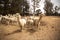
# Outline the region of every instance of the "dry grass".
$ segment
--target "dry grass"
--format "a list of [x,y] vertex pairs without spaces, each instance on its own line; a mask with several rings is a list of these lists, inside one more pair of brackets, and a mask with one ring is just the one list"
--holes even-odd
[[[60,17],[54,16],[45,16],[47,17],[43,17],[41,23],[39,27],[39,30],[38,30],[33,33],[32,33],[28,31],[24,30],[22,32],[18,31],[20,30],[20,27],[17,26],[5,25],[0,24],[0,40],[60,40]],[[10,33],[9,35],[5,35],[9,33]]]

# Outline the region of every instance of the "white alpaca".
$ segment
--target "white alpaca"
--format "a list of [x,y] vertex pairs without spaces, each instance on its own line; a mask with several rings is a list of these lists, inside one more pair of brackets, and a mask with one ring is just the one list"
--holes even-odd
[[26,25],[27,20],[25,19],[20,19],[19,21],[21,26],[24,27],[25,23]]
[[8,24],[9,24],[9,22],[10,20],[3,17],[1,19],[1,23]]

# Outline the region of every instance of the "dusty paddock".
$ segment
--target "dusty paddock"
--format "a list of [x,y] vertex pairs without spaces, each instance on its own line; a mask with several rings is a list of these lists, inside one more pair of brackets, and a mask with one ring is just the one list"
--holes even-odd
[[[39,25],[39,30],[35,31],[37,32],[31,33],[24,30],[22,31],[24,32],[13,32],[20,29],[18,28],[20,27],[16,26],[6,25],[0,24],[0,40],[60,40],[60,17],[56,16],[44,16],[42,19],[40,27]],[[11,33],[10,35],[6,35],[4,34],[9,34],[7,33]]]

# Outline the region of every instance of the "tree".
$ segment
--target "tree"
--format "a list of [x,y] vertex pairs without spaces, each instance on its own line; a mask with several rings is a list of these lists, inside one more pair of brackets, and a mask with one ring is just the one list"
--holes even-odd
[[9,8],[8,10],[9,6],[9,0],[4,0],[4,11],[3,15],[10,13],[9,12]]
[[24,0],[22,6],[22,14],[24,15],[28,15],[29,13],[29,5],[27,1],[28,0]]
[[46,15],[52,15],[53,14],[52,9],[53,11],[53,3],[52,5],[51,0],[45,0],[45,4],[44,9],[46,11]]
[[3,14],[4,10],[4,7],[1,6],[4,4],[0,5],[0,14]]
[[11,9],[12,7],[12,13],[18,13],[16,12],[23,14],[25,13],[23,12],[28,10],[26,9],[29,9],[29,6],[26,0],[13,0],[11,5],[12,5]]
[[[27,11],[28,8],[29,10],[29,6],[26,0],[0,0],[0,11],[2,14],[3,15],[10,14],[14,14],[18,12],[19,13],[23,13],[23,11],[21,10]],[[2,3],[4,6],[3,8],[1,5]],[[25,6],[25,8],[21,7],[24,6]]]
[[55,5],[54,11],[54,15],[57,16],[59,15],[58,11],[60,10],[60,7],[56,6]]
[[0,14],[3,14],[4,10],[4,1],[0,0]]
[[19,14],[21,11],[21,5],[23,1],[21,0],[12,0],[11,7],[11,13],[14,14],[18,12]]
[[35,10],[37,6],[38,9],[39,3],[41,0],[33,0],[34,4],[33,3],[34,13],[33,15],[35,15]]
[[9,13],[10,12],[10,8],[11,8],[9,0],[0,0],[0,13],[3,15],[5,15]]
[[42,13],[40,9],[36,10],[36,15],[38,15]]

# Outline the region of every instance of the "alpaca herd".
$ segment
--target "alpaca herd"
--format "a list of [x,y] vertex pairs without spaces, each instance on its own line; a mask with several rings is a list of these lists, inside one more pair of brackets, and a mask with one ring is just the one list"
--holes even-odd
[[[39,15],[39,17],[35,17],[31,16],[27,17],[29,16],[25,17],[22,17],[22,16],[18,14],[14,16],[0,16],[0,23],[8,25],[18,25],[22,27],[24,27],[28,22],[36,26],[37,24],[37,27],[40,23],[41,18],[42,20],[43,15]],[[28,24],[28,26],[29,26],[29,25]]]

